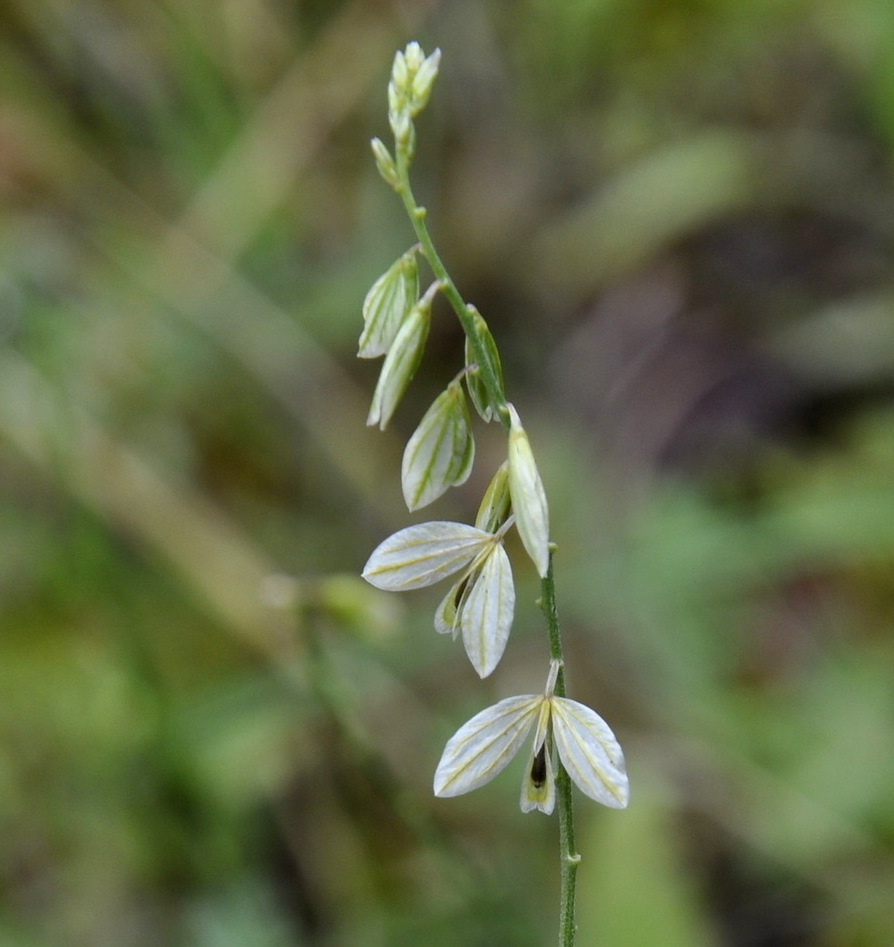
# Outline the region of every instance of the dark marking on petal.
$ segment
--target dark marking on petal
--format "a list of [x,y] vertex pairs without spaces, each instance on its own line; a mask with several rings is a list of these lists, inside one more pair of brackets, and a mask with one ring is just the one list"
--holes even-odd
[[545,742],[535,756],[532,763],[530,776],[532,783],[536,789],[541,789],[546,779],[546,745]]

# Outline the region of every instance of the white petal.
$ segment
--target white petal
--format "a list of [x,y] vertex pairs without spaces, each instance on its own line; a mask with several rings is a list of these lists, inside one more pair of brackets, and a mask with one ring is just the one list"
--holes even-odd
[[543,701],[542,695],[524,695],[505,699],[479,713],[460,728],[447,743],[434,777],[434,794],[442,797],[458,795],[480,787],[501,772],[514,756],[525,738]]
[[442,521],[434,521],[408,527],[397,532],[382,542],[372,553],[363,570],[363,577],[377,588],[392,591],[404,591],[429,586],[469,565],[493,539],[493,535],[466,524]]
[[626,808],[629,797],[629,786],[622,750],[611,730],[602,718],[588,707],[568,698],[552,697],[552,724],[554,740],[562,763],[572,780],[586,795],[607,806],[614,808]]
[[472,584],[461,603],[460,618],[464,644],[471,663],[481,678],[488,676],[494,669],[501,658],[507,642],[514,614],[515,593],[509,558],[501,544],[497,543],[488,554],[477,575],[470,580]]

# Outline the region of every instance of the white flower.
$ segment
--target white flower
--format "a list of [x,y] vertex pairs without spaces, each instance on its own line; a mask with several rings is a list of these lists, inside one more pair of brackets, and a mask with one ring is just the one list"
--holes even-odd
[[438,608],[435,620],[436,631],[456,634],[461,631],[465,648],[472,665],[482,678],[493,671],[503,654],[513,619],[515,595],[509,559],[502,546],[502,539],[512,520],[508,520],[501,529],[494,533],[461,523],[437,521],[420,524],[402,529],[381,543],[373,552],[364,568],[363,577],[377,588],[393,591],[404,591],[427,587],[462,570],[462,575]]
[[507,698],[479,713],[460,728],[447,743],[434,777],[434,794],[443,797],[459,795],[484,785],[501,772],[515,755],[533,727],[536,731],[524,778],[520,803],[525,812],[536,808],[548,814],[554,808],[555,792],[552,752],[553,743],[563,766],[574,783],[589,797],[611,808],[625,808],[630,796],[622,749],[605,721],[589,708],[573,700],[553,694],[560,663],[553,661],[543,695],[526,695]]

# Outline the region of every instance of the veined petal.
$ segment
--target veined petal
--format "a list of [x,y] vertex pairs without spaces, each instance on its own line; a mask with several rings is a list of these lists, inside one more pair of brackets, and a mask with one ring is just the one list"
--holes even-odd
[[484,560],[477,574],[470,578],[470,587],[460,606],[460,622],[465,648],[471,662],[480,677],[484,678],[492,672],[501,658],[507,642],[514,614],[515,593],[509,558],[501,544],[497,542]]
[[543,744],[536,752],[532,752],[523,781],[520,802],[520,806],[523,812],[528,812],[536,809],[550,815],[555,805],[555,780],[551,754],[547,745]]
[[378,588],[391,591],[404,591],[429,586],[469,565],[494,539],[493,535],[466,524],[443,521],[433,521],[404,528],[386,539],[374,550],[364,568],[362,575],[371,584]]
[[586,795],[611,808],[626,808],[629,798],[629,784],[622,750],[611,730],[603,719],[591,709],[572,699],[552,696],[550,700],[552,711],[552,732],[561,761],[572,780]]
[[403,455],[401,475],[404,498],[410,511],[424,507],[439,497],[451,487],[465,482],[471,472],[475,449],[464,393],[459,383],[454,381],[438,397],[429,408],[408,443]]
[[434,794],[442,797],[455,796],[480,787],[501,772],[515,755],[525,738],[544,699],[541,695],[524,695],[505,699],[481,712],[464,724],[447,743],[434,777]]

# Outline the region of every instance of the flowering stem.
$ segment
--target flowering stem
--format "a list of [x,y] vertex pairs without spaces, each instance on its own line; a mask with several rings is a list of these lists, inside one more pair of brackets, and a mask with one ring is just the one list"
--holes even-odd
[[[372,143],[380,173],[401,199],[416,234],[420,250],[436,278],[432,290],[441,290],[461,323],[487,399],[487,416],[496,415],[509,437],[508,464],[513,508],[522,540],[543,578],[540,604],[545,617],[555,681],[546,699],[565,698],[563,652],[556,604],[552,547],[548,545],[548,522],[546,501],[526,437],[514,408],[506,402],[498,361],[487,347],[494,344],[484,322],[473,306],[466,303],[438,254],[426,224],[426,209],[417,204],[410,182],[409,171],[415,146],[415,132],[412,119],[426,104],[441,56],[439,50],[426,58],[417,44],[409,44],[405,52],[396,55],[389,87],[389,120],[395,139],[394,159],[378,138]],[[555,796],[559,814],[561,871],[560,947],[573,947],[575,936],[575,901],[576,871],[580,858],[575,849],[571,779],[559,758],[555,779]],[[450,747],[450,743],[435,778],[436,794],[446,794],[446,783],[438,791],[440,771]]]
[[[560,947],[573,947],[576,932],[575,911],[576,877],[580,856],[577,852],[575,843],[571,781],[560,759],[557,759],[556,790],[560,837],[560,878],[561,882],[560,905]],[[566,697],[563,652],[556,600],[553,570],[553,551],[551,547],[547,575],[542,579],[540,604],[545,617],[548,633],[551,659],[560,663],[553,693],[559,697]]]
[[[425,221],[426,211],[416,203],[409,179],[410,156],[407,150],[398,146],[396,158],[398,182],[396,188],[413,226],[422,251],[445,296],[459,319],[469,341],[492,404],[505,406],[505,397],[501,382],[493,371],[479,335],[475,330],[473,311],[465,302],[437,252]],[[561,868],[560,947],[573,947],[576,929],[575,918],[576,871],[580,858],[575,846],[571,781],[561,762],[557,759],[556,794],[559,820]],[[563,654],[556,602],[551,550],[547,574],[542,580],[541,606],[546,619],[551,659],[560,663],[554,694],[565,697]],[[505,409],[498,412],[503,427],[508,432],[510,427],[509,412]]]

